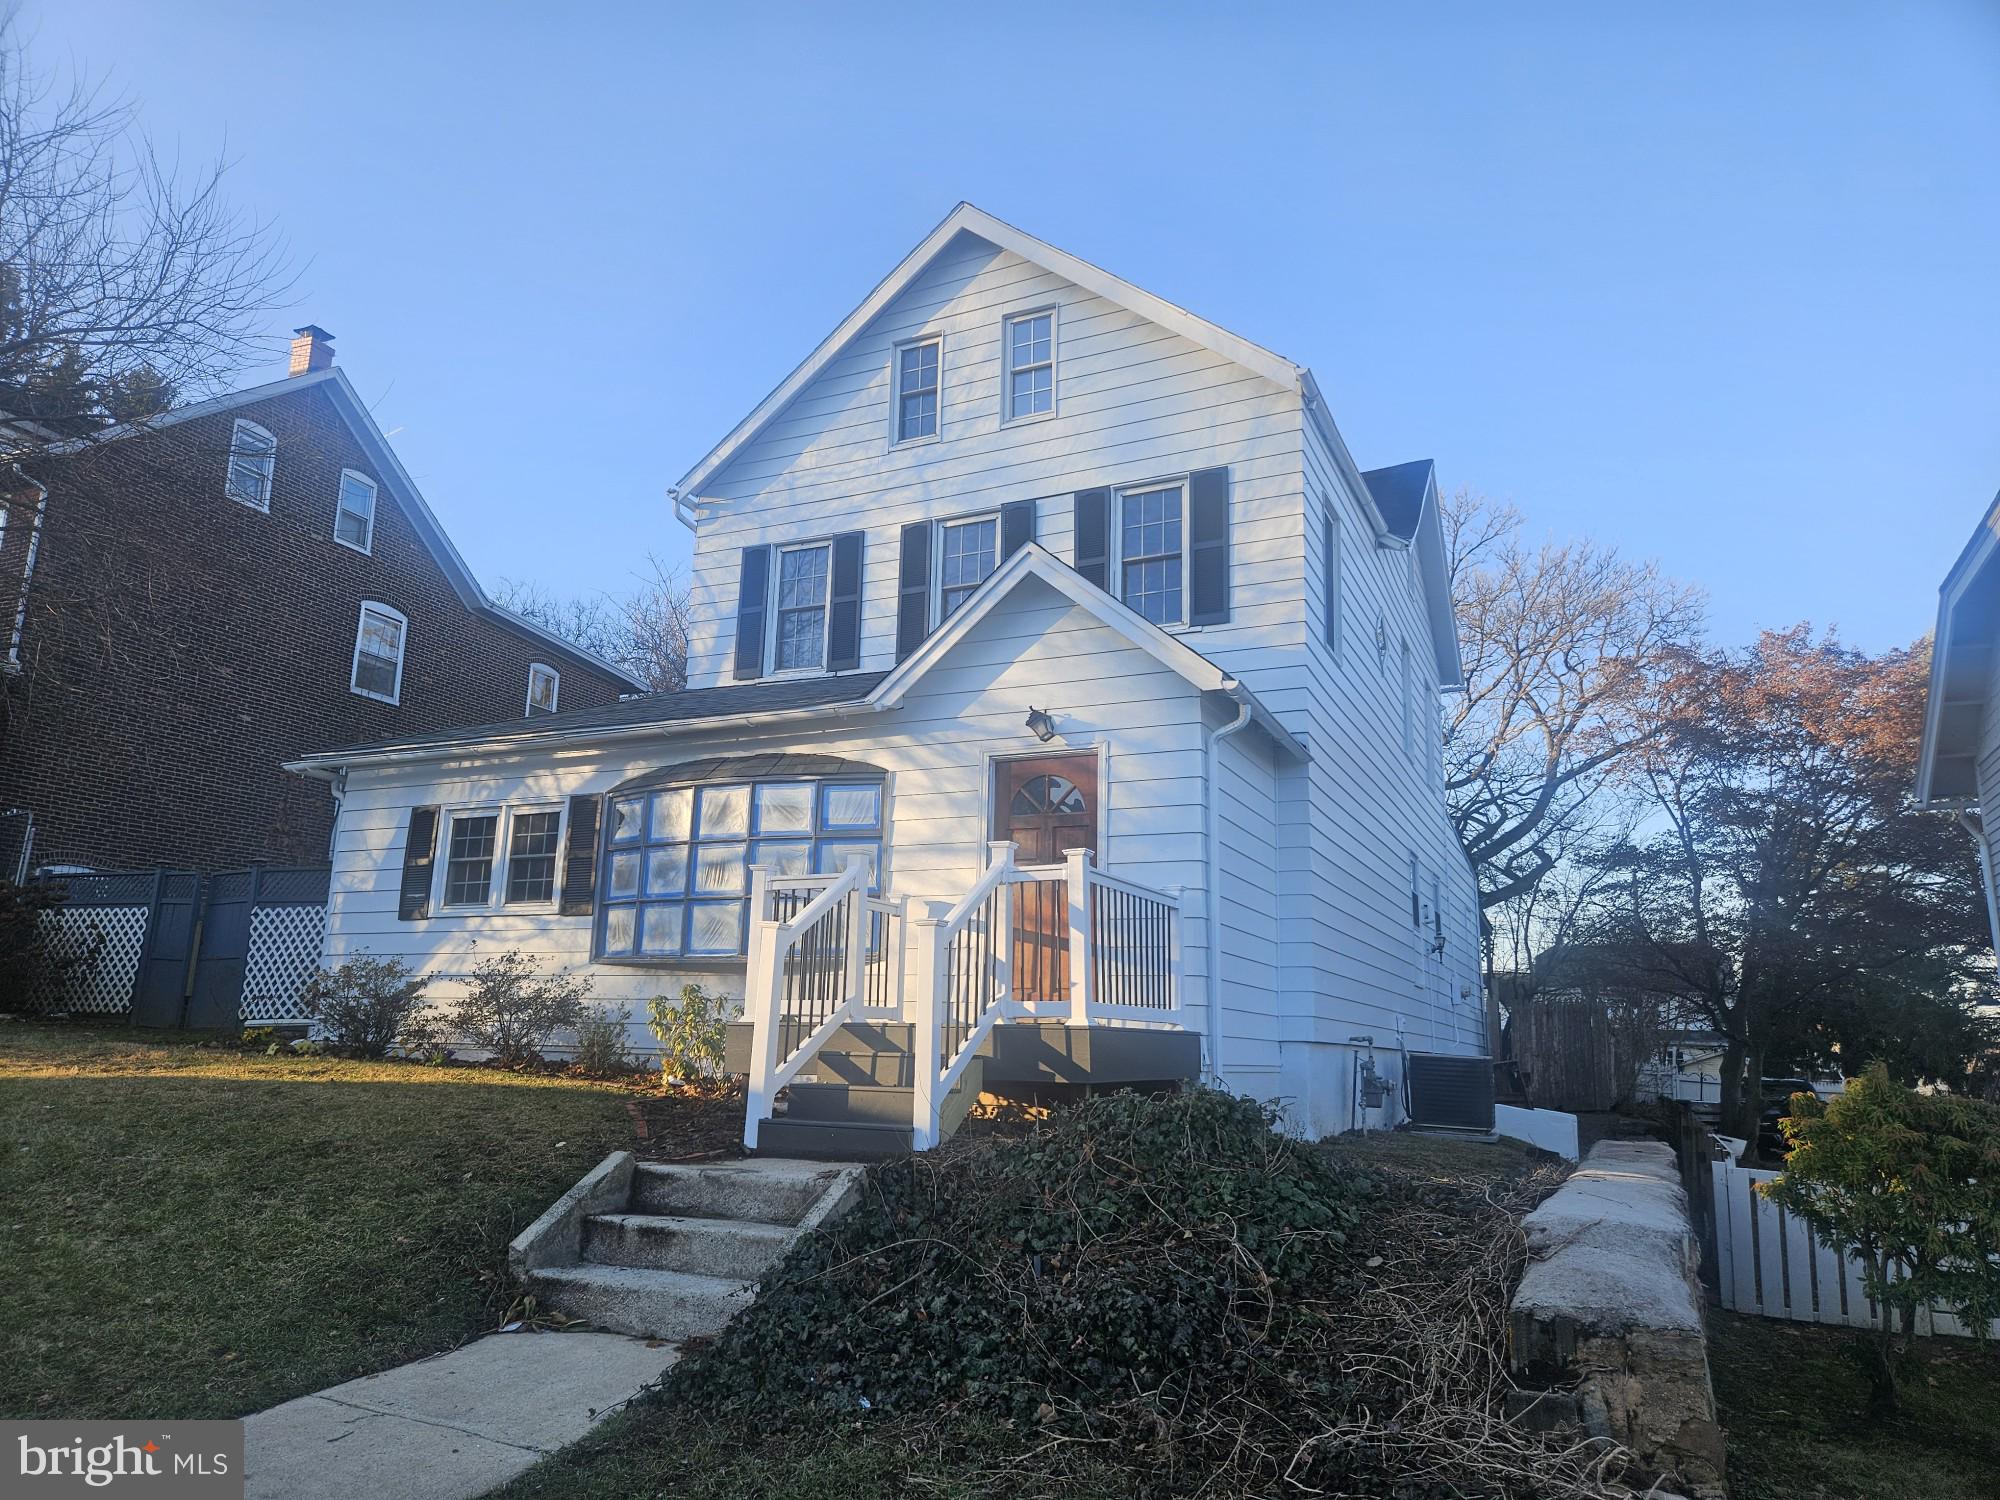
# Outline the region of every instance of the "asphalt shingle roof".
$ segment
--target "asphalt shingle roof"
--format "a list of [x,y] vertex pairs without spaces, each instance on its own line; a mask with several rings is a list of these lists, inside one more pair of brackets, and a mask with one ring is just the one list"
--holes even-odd
[[637,695],[606,706],[458,728],[309,752],[309,759],[337,759],[341,756],[517,739],[528,740],[566,731],[672,725],[857,702],[865,698],[888,673],[878,672],[792,678],[699,689]]
[[1405,541],[1413,540],[1417,529],[1433,461],[1424,459],[1364,472],[1362,476],[1385,522],[1393,533]]

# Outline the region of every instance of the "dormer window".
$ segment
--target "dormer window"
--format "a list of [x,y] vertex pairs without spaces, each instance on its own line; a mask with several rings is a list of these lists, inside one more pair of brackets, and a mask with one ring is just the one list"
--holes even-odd
[[372,552],[372,534],[377,490],[375,483],[366,476],[352,470],[343,470],[341,474],[334,531],[335,540],[364,554]]
[[250,421],[238,419],[233,424],[225,482],[225,493],[229,498],[262,511],[269,512],[275,461],[276,440],[269,431]]
[[779,550],[777,606],[773,613],[774,644],[771,658],[777,671],[821,670],[826,660],[827,602],[831,545],[824,542]]
[[931,338],[898,346],[896,356],[896,441],[901,443],[938,437],[941,364],[941,339]]
[[560,674],[554,667],[539,662],[530,664],[527,699],[525,710],[526,716],[531,717],[541,714],[552,714],[558,711]]
[[1004,341],[1006,419],[1010,421],[1054,412],[1054,309],[1050,309],[1011,317],[1006,323]]

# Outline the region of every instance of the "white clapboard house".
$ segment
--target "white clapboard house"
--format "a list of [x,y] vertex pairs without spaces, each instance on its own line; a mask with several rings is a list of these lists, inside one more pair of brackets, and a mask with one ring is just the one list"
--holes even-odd
[[1445,814],[1437,697],[1461,678],[1430,462],[1359,471],[1307,369],[962,203],[678,484],[674,506],[694,534],[695,623],[688,690],[587,710],[308,755],[290,768],[329,780],[340,805],[325,959],[399,954],[451,991],[476,960],[512,948],[591,977],[596,1004],[626,1012],[643,1040],[646,999],[697,982],[745,998],[732,1046],[751,1083],[746,1138],[763,1150],[838,1153],[928,1145],[950,1130],[977,1087],[1204,1079],[1283,1105],[1306,1135],[1395,1122],[1411,1057],[1485,1053],[1474,879]]

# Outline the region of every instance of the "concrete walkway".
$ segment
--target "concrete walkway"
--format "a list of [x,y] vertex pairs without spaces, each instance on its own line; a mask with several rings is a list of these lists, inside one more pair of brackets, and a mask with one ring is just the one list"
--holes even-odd
[[471,1500],[513,1479],[542,1457],[583,1436],[594,1423],[662,1374],[678,1358],[678,1345],[597,1332],[514,1333],[492,1334],[454,1351],[287,1402],[246,1419],[246,1500]]

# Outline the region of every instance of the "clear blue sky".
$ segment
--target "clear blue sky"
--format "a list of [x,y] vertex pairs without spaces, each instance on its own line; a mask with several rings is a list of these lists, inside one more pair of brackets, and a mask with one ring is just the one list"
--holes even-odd
[[1928,629],[1941,575],[2000,483],[2000,4],[1961,0],[1855,5],[1067,5],[1052,9],[841,6],[274,5],[187,0],[25,0],[41,60],[85,65],[138,96],[152,132],[191,156],[229,149],[236,199],[281,224],[303,265],[296,317],[334,330],[341,359],[480,576],[531,575],[562,591],[620,586],[637,553],[688,549],[662,495],[961,197],[1314,368],[1363,466],[1434,456],[1444,482],[1514,498],[1540,533],[1590,533],[1706,586],[1724,639],[1809,616],[1878,649]]

